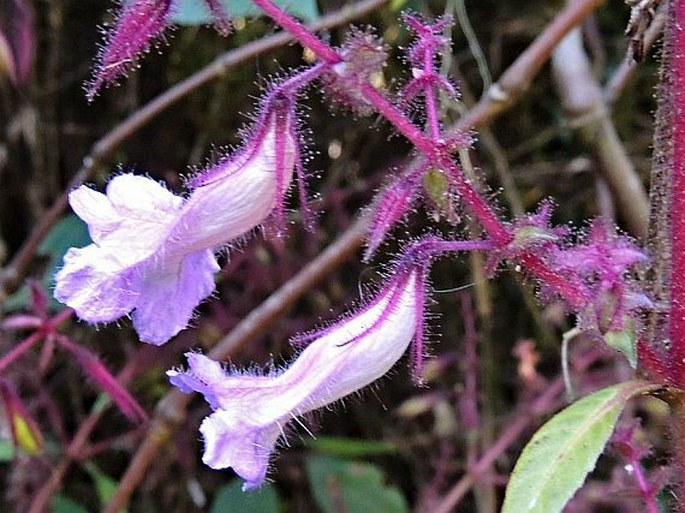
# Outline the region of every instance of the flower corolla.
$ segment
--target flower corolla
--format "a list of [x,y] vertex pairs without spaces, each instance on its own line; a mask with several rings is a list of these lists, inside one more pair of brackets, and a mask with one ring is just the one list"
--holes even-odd
[[225,371],[218,362],[197,353],[187,353],[189,367],[187,371],[173,370],[167,373],[172,383],[184,392],[200,391],[214,411],[202,423],[200,428],[205,444],[203,462],[215,469],[231,468],[245,480],[244,489],[255,488],[264,482],[271,453],[287,422],[299,416],[337,401],[368,385],[388,372],[403,354],[422,326],[423,304],[423,269],[413,267],[398,272],[365,308],[322,331],[306,337],[311,341],[294,362],[284,371],[270,375],[256,375]]
[[267,102],[267,107],[244,148],[235,155],[224,159],[189,182],[192,189],[187,199],[175,195],[153,179],[131,174],[118,175],[110,181],[104,194],[82,185],[70,193],[69,202],[76,214],[87,223],[93,243],[83,248],[72,248],[65,254],[63,267],[56,275],[55,298],[73,308],[80,318],[90,323],[111,322],[131,312],[134,326],[143,341],[160,345],[186,327],[196,306],[214,291],[214,275],[219,269],[213,250],[245,234],[264,221],[275,207],[281,212],[285,193],[291,181],[298,152],[293,99],[286,95],[274,94]]

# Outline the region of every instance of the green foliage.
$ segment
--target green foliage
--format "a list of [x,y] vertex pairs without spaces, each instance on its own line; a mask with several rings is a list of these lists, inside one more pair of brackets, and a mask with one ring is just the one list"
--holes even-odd
[[556,415],[538,430],[523,451],[513,471],[506,493],[502,513],[559,513],[584,481],[587,474],[593,469],[613,430],[619,415],[628,400],[635,395],[651,390],[654,386],[638,381],[631,381],[600,390],[571,405]]
[[442,170],[434,168],[426,173],[423,178],[424,189],[430,198],[440,210],[446,208],[448,204],[450,183],[446,173]]
[[263,486],[256,490],[249,492],[244,492],[241,488],[242,484],[239,480],[235,480],[230,483],[220,488],[216,494],[209,513],[278,513],[280,510],[278,497],[273,487],[269,485]]
[[324,513],[335,513],[342,511],[349,513],[366,513],[372,511],[376,513],[400,513],[410,511],[403,496],[396,487],[385,485],[383,473],[375,466],[368,463],[352,462],[324,456],[313,456],[308,458],[306,463],[309,482],[316,502]]
[[[203,25],[212,23],[211,14],[202,0],[181,0],[178,4],[176,11],[171,18],[174,23],[185,25]],[[298,17],[307,22],[313,21],[319,18],[319,11],[315,0],[275,0],[274,3],[278,5],[291,14]],[[221,0],[230,17],[245,17],[258,16],[262,13],[254,4],[251,0]]]
[[[56,224],[45,238],[36,252],[37,256],[46,259],[45,267],[40,280],[41,285],[51,298],[50,307],[55,310],[65,308],[62,304],[53,299],[51,292],[54,287],[54,275],[61,266],[64,254],[70,247],[83,247],[88,245],[91,241],[86,224],[74,214],[70,214]],[[29,288],[25,285],[8,298],[4,305],[5,311],[13,311],[28,307],[30,300]]]
[[87,509],[79,504],[63,495],[56,495],[52,501],[52,513],[88,513]]
[[[101,504],[106,505],[112,497],[118,487],[118,483],[102,471],[93,463],[88,463],[84,466],[93,480]],[[126,509],[122,509],[118,513],[126,513]]]
[[14,459],[15,452],[14,447],[11,440],[0,440],[0,462],[8,462]]
[[307,441],[306,445],[315,451],[341,457],[352,458],[383,454],[398,453],[398,446],[392,443],[372,440],[355,439],[339,437],[319,436],[317,438]]
[[633,369],[637,369],[637,343],[635,331],[633,323],[630,318],[626,318],[626,321],[622,330],[618,331],[613,331],[607,332],[604,336],[605,342],[610,346],[620,351],[626,358]]

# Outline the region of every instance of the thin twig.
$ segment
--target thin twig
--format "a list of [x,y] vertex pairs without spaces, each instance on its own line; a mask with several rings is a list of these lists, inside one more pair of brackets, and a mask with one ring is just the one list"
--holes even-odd
[[562,103],[570,118],[570,122],[585,145],[592,149],[599,163],[599,171],[609,186],[621,217],[632,234],[644,240],[647,236],[649,208],[647,193],[615,129],[604,100],[601,87],[594,75],[583,45],[580,29],[578,28],[567,35],[554,52],[552,65]]
[[[46,511],[55,492],[62,486],[64,478],[71,465],[72,461],[80,459],[81,452],[87,444],[90,435],[106,412],[107,408],[96,407],[82,423],[66,449],[65,455],[52,470],[50,477],[36,493],[27,513],[42,513]],[[123,386],[129,383],[134,376],[134,370],[137,364],[135,357],[124,368],[117,376],[117,381]]]
[[[461,478],[444,497],[432,513],[450,513],[476,483],[479,477],[484,474],[501,455],[520,437],[523,432],[541,416],[548,413],[558,407],[561,394],[564,389],[564,382],[563,377],[559,376],[547,386],[546,390],[528,407],[519,411],[514,420],[507,423],[507,427],[503,430],[496,442],[492,445],[476,464],[469,468],[468,473]],[[578,369],[587,369],[597,358],[597,353],[593,351],[578,360]]]
[[[0,302],[8,295],[15,291],[27,275],[36,250],[44,238],[66,209],[68,192],[88,179],[97,167],[103,165],[119,146],[154,118],[184,97],[208,82],[221,76],[231,69],[259,55],[282,46],[292,41],[293,37],[285,32],[280,32],[272,36],[249,43],[239,48],[225,53],[198,72],[171,88],[148,103],[119,124],[94,144],[89,154],[83,159],[81,167],[72,178],[65,191],[53,204],[40,220],[9,264],[0,271]],[[374,11],[389,0],[367,0],[359,3],[353,3],[320,19],[309,26],[313,30],[320,30],[345,24]]]
[[[603,95],[607,105],[612,105],[619,97],[639,66],[638,65],[629,51],[626,56],[621,64],[616,70],[604,88]],[[649,51],[663,33],[667,15],[668,2],[662,2],[657,10],[654,20],[645,32],[643,40],[643,46],[645,53]]]
[[502,432],[497,440],[488,450],[475,465],[470,468],[467,474],[463,476],[435,508],[433,513],[451,513],[455,507],[474,485],[481,474],[488,470],[496,460],[500,456],[512,445],[538,416],[549,411],[557,401],[564,387],[562,378],[558,377],[533,404],[531,408],[519,413],[514,421],[507,424],[506,429]]
[[456,123],[452,130],[456,134],[488,124],[501,113],[509,108],[528,90],[533,79],[548,60],[555,47],[568,32],[580,23],[605,0],[576,0],[557,15],[554,19],[526,50],[522,53],[502,75],[497,82],[492,85],[470,112]]

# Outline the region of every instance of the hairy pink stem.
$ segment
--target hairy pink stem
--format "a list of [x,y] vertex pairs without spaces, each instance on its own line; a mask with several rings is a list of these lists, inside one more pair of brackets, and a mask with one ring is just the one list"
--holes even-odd
[[[438,112],[437,108],[436,93],[434,84],[430,83],[425,89],[425,96],[426,110],[429,132],[431,136],[434,140],[438,140],[441,136],[441,131]],[[426,51],[424,57],[424,73],[435,73],[432,53],[428,51]]]
[[34,345],[40,341],[48,334],[52,332],[65,320],[69,318],[73,314],[73,310],[69,309],[65,309],[46,322],[46,323],[7,353],[0,359],[0,373],[17,359],[30,349]]
[[[367,82],[361,85],[360,91],[369,102],[403,135],[435,165],[446,170],[453,181],[462,201],[468,206],[498,246],[504,246],[512,240],[513,236],[508,228],[497,216],[494,210],[486,203],[453,162],[448,148],[438,144],[428,136],[371,84]],[[274,22],[290,32],[303,44],[309,47],[322,59],[332,64],[340,62],[340,55],[315,36],[284,11],[268,0],[255,0],[255,4],[272,18]],[[587,302],[584,292],[550,269],[543,260],[531,254],[524,254],[521,261],[531,273],[555,290],[571,303],[574,308],[578,309]]]
[[675,0],[672,7],[673,19],[673,27],[670,32],[671,48],[668,65],[673,87],[669,90],[672,110],[675,114],[672,119],[672,142],[673,152],[671,184],[672,190],[670,210],[671,224],[671,295],[669,325],[669,337],[672,345],[671,358],[677,383],[681,385],[685,384],[685,281],[683,277],[685,273],[685,119],[682,115],[685,111],[685,0]]
[[448,151],[441,148],[377,90],[369,83],[362,85],[362,93],[388,121],[418,149],[424,153],[436,165],[446,170],[455,183],[458,192],[463,202],[469,207],[498,245],[508,243],[512,237],[506,227],[496,215],[494,211],[479,195],[452,161]]
[[656,499],[654,491],[647,481],[645,474],[640,461],[635,452],[631,450],[629,461],[631,466],[644,503],[647,509],[647,513],[660,513],[660,509]]
[[320,59],[330,64],[336,64],[342,61],[342,57],[333,49],[327,45],[300,23],[280,8],[268,0],[253,0],[255,5],[261,9],[266,14],[273,19],[274,22],[290,33],[305,46],[312,50]]
[[18,358],[28,351],[32,346],[43,339],[45,335],[44,331],[38,330],[17,345],[0,359],[0,372],[1,372]]

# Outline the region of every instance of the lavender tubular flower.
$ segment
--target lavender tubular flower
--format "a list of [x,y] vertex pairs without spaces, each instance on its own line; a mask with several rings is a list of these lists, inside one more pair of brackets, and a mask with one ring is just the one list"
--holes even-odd
[[281,213],[285,193],[291,181],[296,158],[298,154],[293,101],[283,95],[273,95],[248,143],[236,156],[226,158],[191,181],[192,192],[185,201],[151,179],[130,174],[119,175],[110,181],[105,195],[83,186],[72,191],[68,198],[72,208],[88,225],[93,243],[85,248],[72,248],[65,255],[63,268],[56,275],[55,297],[75,310],[80,318],[91,323],[110,322],[131,312],[134,325],[143,341],[160,345],[186,327],[197,305],[214,291],[214,274],[220,269],[213,255],[213,249],[247,233],[265,220],[275,206]]
[[422,324],[423,304],[423,271],[412,266],[409,270],[399,271],[371,303],[359,312],[320,332],[302,352],[289,368],[277,374],[263,376],[225,372],[218,363],[198,353],[187,353],[189,369],[185,371],[172,370],[167,373],[172,383],[184,392],[200,391],[214,410],[202,423],[200,429],[205,441],[203,461],[214,469],[231,468],[245,480],[244,489],[252,489],[262,484],[265,478],[269,460],[284,427],[291,419],[334,402],[368,385],[389,371],[406,350]]
[[[180,220],[170,234],[171,244],[190,245],[199,248],[217,246],[243,234],[263,222],[275,207],[281,212],[285,193],[292,179],[298,148],[295,126],[294,106],[289,98],[277,97],[271,101],[273,106],[259,122],[249,144],[236,156],[228,158],[191,180],[188,185],[195,188],[183,208]],[[206,205],[216,205],[212,210]]]

